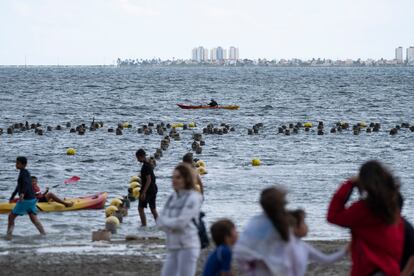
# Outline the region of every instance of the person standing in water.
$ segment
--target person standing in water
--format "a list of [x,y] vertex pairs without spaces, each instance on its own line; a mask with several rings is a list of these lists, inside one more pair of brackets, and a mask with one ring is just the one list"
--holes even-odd
[[32,222],[36,227],[40,233],[40,234],[44,235],[46,234],[42,225],[40,221],[37,216],[37,211],[36,206],[37,200],[32,186],[30,172],[26,169],[27,163],[27,158],[22,156],[16,158],[16,168],[20,171],[16,187],[10,198],[10,202],[12,202],[17,194],[19,195],[19,199],[16,204],[14,208],[9,215],[8,222],[7,235],[7,239],[11,239],[15,224],[15,219],[19,216],[23,215],[28,214]]
[[158,190],[156,183],[156,178],[154,173],[153,168],[146,158],[146,152],[142,149],[136,150],[136,157],[138,162],[142,163],[141,172],[141,184],[140,195],[139,199],[138,210],[141,222],[141,225],[145,227],[147,223],[145,212],[145,208],[149,206],[155,221],[159,217],[156,208],[156,197]]

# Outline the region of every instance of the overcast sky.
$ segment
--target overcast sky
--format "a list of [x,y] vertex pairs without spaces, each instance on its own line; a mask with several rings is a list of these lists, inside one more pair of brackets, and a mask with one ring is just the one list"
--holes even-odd
[[0,0],[0,64],[24,64],[25,56],[28,64],[111,64],[117,57],[126,58],[190,58],[192,48],[201,45],[209,48],[221,45],[226,48],[233,45],[240,48],[240,58],[310,58],[314,57],[331,58],[393,58],[395,46],[414,46],[414,0],[64,0]]

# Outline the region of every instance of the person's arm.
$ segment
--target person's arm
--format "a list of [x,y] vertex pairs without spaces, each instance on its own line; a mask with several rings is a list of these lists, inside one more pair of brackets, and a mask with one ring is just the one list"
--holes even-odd
[[204,194],[204,188],[202,180],[200,176],[201,175],[197,175],[198,181],[200,188],[201,195],[202,194]]
[[414,256],[411,256],[403,270],[400,275],[401,276],[411,276],[414,272]]
[[362,202],[357,202],[353,204],[348,208],[345,206],[349,199],[355,186],[354,182],[352,180],[348,180],[341,185],[334,195],[330,203],[328,210],[327,218],[328,222],[344,227],[352,227],[361,223],[361,217],[364,215],[361,211],[361,206]]
[[157,226],[162,229],[177,230],[184,230],[193,218],[197,217],[200,212],[201,204],[201,195],[197,194],[192,194],[187,200],[183,208],[179,217],[174,217],[172,218],[168,217],[162,213],[157,220]]
[[144,188],[141,195],[142,199],[145,199],[147,191],[148,191],[150,184],[151,186],[152,179],[150,174],[146,176],[146,180],[147,179],[145,184],[144,187]]
[[19,186],[18,184],[15,188],[15,189],[12,194],[9,200],[10,201],[12,201],[15,197],[18,192]]
[[305,243],[306,248],[308,251],[309,255],[309,259],[317,263],[322,264],[330,264],[335,262],[339,260],[344,257],[347,253],[347,248],[344,248],[336,252],[330,254],[326,254],[320,251],[309,244]]

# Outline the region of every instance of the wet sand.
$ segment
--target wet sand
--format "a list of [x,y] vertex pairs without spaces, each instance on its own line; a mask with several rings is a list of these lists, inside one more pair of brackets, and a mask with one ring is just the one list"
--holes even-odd
[[[36,253],[36,251],[22,251],[16,250],[0,256],[1,275],[57,275],[61,276],[68,275],[137,275],[141,276],[154,275],[159,275],[162,264],[162,258],[163,250],[146,248],[145,244],[154,243],[161,244],[163,240],[156,240],[144,241],[140,240],[128,243],[139,243],[144,245],[142,251],[139,255],[131,254],[122,255],[102,254],[97,251],[96,254],[54,253]],[[348,275],[349,267],[349,260],[345,259],[335,264],[328,266],[321,266],[309,265],[308,275]],[[313,241],[313,245],[325,252],[332,252],[346,244],[346,241]],[[203,264],[210,250],[203,250],[198,265],[198,271],[197,275],[200,275]],[[237,267],[234,272],[237,276]]]

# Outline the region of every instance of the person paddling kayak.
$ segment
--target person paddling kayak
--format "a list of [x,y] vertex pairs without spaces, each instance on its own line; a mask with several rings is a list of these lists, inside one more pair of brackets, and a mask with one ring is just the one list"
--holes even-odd
[[208,105],[211,107],[217,107],[218,105],[218,103],[213,99],[211,99],[210,103]]
[[49,190],[47,187],[44,193],[41,192],[41,190],[38,185],[38,181],[36,176],[32,176],[31,179],[32,185],[35,193],[36,199],[37,197],[38,202],[45,202],[54,201],[58,203],[62,204],[66,207],[71,207],[73,206],[73,202],[67,202],[61,199],[53,193],[49,192]]

